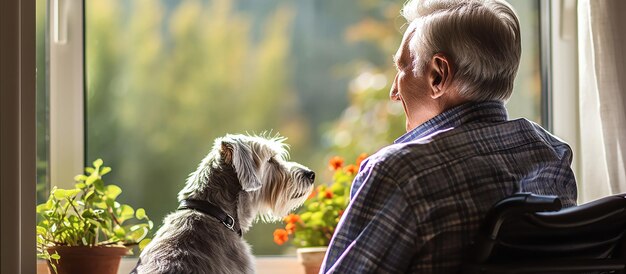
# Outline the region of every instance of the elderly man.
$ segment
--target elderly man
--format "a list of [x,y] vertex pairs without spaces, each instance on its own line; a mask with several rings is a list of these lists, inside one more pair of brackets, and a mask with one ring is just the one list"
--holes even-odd
[[407,133],[363,162],[352,186],[351,202],[335,232],[321,270],[325,273],[456,273],[464,256],[464,252],[489,208],[497,201],[516,192],[558,195],[565,206],[575,205],[577,196],[576,183],[571,167],[572,153],[569,146],[534,123],[524,119],[508,121],[504,102],[510,97],[521,54],[519,22],[515,13],[506,2],[493,0],[434,0],[430,1],[409,1],[401,11],[409,24],[395,58],[398,71],[390,92],[390,99],[403,104]]

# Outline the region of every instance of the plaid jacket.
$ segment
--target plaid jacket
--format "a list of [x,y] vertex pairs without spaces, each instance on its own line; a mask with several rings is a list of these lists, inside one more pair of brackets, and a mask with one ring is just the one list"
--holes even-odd
[[456,273],[464,256],[463,251],[470,243],[488,209],[497,201],[516,192],[558,195],[565,206],[575,205],[577,196],[576,182],[571,168],[572,154],[570,147],[534,123],[524,119],[508,121],[503,103],[491,101],[479,103],[468,103],[446,111],[399,138],[394,144],[382,149],[364,161],[352,185],[351,201],[336,230],[322,267],[321,273]]

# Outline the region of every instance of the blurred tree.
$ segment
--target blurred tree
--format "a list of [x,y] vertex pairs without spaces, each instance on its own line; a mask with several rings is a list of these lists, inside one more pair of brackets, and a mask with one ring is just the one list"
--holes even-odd
[[186,177],[210,150],[213,139],[226,133],[259,132],[270,129],[295,133],[289,136],[289,143],[295,148],[302,146],[307,136],[296,134],[308,126],[297,109],[297,97],[290,93],[289,68],[285,65],[289,50],[288,32],[292,15],[288,8],[277,9],[266,21],[261,38],[255,43],[251,42],[250,23],[246,15],[233,11],[232,2],[227,0],[205,1],[185,1],[167,11],[159,2],[141,0],[132,2],[116,1],[97,1],[87,3],[87,105],[88,161],[101,157],[113,166],[112,180],[122,186],[125,193],[119,198],[127,202],[145,207],[157,220],[177,207],[176,194],[182,187]]
[[389,100],[389,90],[395,76],[396,72],[392,62],[392,57],[395,53],[400,42],[402,34],[401,28],[397,23],[401,3],[390,1],[359,0],[355,2],[367,15],[347,28],[344,33],[344,38],[347,42],[358,45],[367,49],[368,53],[348,64],[346,70],[352,72],[353,77],[348,87],[349,105],[328,131],[326,135],[328,143],[332,144],[329,155],[336,154],[356,158],[361,152],[372,154],[381,148],[392,143],[394,139],[402,135],[406,131],[404,126],[405,120],[401,104]]
[[[187,176],[210,149],[214,138],[230,133],[260,132],[271,129],[288,137],[293,159],[311,167],[318,172],[318,183],[328,183],[331,174],[326,168],[327,159],[336,154],[352,160],[362,152],[373,153],[404,133],[404,117],[401,104],[388,101],[388,91],[395,74],[391,58],[400,43],[404,20],[398,16],[401,3],[390,0],[361,0],[349,2],[326,0],[269,0],[261,2],[250,0],[121,1],[112,0],[86,2],[87,128],[87,162],[101,157],[113,167],[111,181],[123,187],[122,202],[144,207],[157,222],[177,206],[176,194],[182,187]],[[256,224],[247,236],[256,254],[274,254],[285,251],[272,243],[271,231],[281,224]]]

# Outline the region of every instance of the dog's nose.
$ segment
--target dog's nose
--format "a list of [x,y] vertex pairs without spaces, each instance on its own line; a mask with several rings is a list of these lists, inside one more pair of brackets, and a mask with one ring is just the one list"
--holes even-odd
[[305,171],[305,176],[313,182],[315,178],[315,172],[311,171],[307,171],[306,173]]

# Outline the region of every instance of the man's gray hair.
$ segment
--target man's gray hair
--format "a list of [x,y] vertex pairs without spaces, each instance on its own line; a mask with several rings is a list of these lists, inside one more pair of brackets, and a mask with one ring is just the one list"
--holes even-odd
[[521,52],[521,43],[519,21],[512,7],[504,1],[492,0],[410,0],[403,6],[402,15],[408,20],[410,32],[414,28],[415,32],[408,44],[413,60],[413,70],[415,74],[421,74],[424,67],[435,53],[442,53],[451,58],[452,64],[455,69],[453,82],[459,89],[460,95],[473,101],[496,100],[506,101],[511,95],[514,81],[519,65]]

